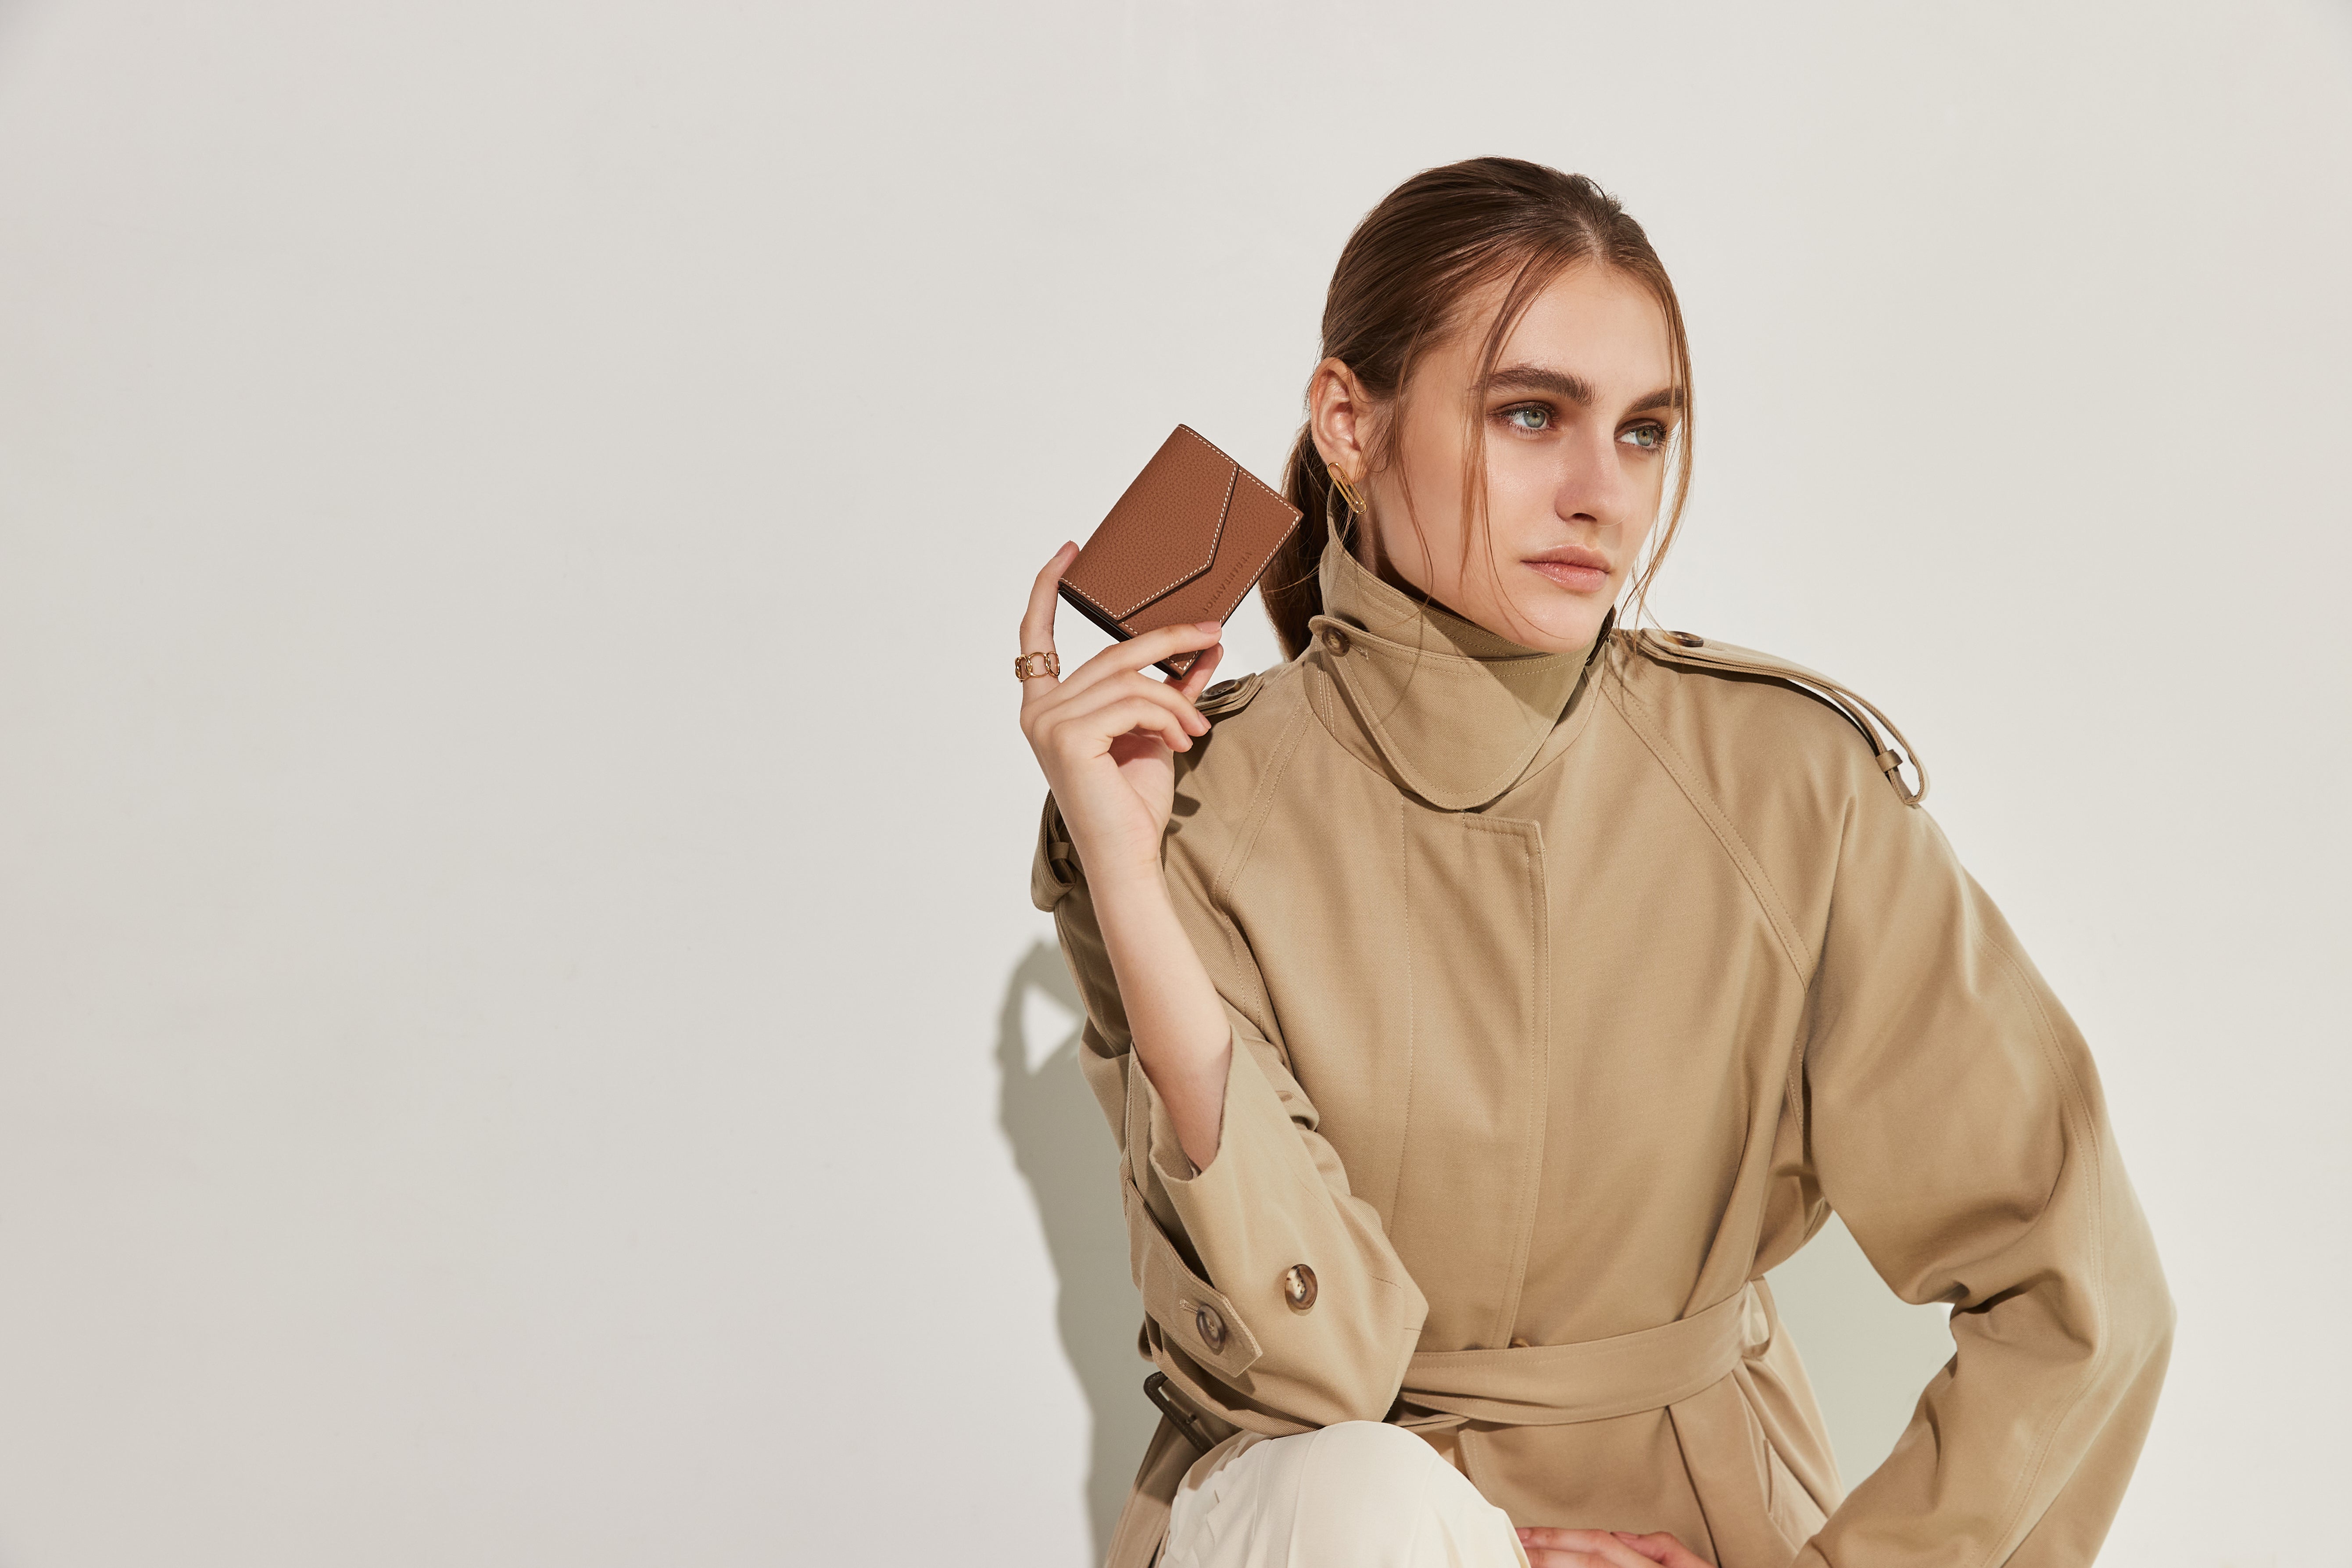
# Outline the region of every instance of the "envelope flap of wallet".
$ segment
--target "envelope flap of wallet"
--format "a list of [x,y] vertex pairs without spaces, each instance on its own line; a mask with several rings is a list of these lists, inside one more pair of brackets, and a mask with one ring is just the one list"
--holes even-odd
[[[1066,573],[1063,582],[1114,620],[1122,621],[1206,572],[1215,560],[1236,495],[1245,480],[1237,464],[1187,426],[1179,426],[1136,478]],[[1115,569],[1089,571],[1089,557],[1117,563]]]

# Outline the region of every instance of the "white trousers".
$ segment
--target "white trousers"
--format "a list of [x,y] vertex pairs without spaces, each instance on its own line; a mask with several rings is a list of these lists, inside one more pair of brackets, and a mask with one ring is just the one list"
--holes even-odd
[[1277,1439],[1242,1432],[1202,1456],[1188,1472],[1172,1502],[1169,1537],[1160,1560],[1164,1568],[1528,1568],[1510,1519],[1422,1438],[1398,1426],[1374,1422],[1350,1422]]

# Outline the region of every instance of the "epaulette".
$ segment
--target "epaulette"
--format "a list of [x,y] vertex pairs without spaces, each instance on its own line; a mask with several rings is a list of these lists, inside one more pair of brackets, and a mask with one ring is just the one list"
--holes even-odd
[[1194,705],[1201,713],[1213,721],[1244,709],[1257,694],[1264,683],[1263,671],[1234,679],[1215,682],[1203,691]]
[[[1899,730],[1880,710],[1849,688],[1816,671],[1776,657],[1679,631],[1658,632],[1644,628],[1633,634],[1637,647],[1653,658],[1694,668],[1764,677],[1804,690],[1843,714],[1871,745],[1874,762],[1906,805],[1918,805],[1928,790],[1927,771]],[[1916,791],[1906,786],[1900,771],[1907,763],[1918,778]]]

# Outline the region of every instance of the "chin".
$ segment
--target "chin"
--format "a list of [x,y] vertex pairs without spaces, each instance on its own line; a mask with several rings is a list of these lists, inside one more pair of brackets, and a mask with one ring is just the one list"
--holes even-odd
[[[1577,602],[1517,606],[1517,614],[1505,621],[1499,634],[1528,647],[1545,652],[1578,652],[1591,646],[1607,615],[1612,601],[1597,597],[1586,602],[1580,595]],[[1559,599],[1570,597],[1563,593]]]
[[1601,622],[1601,616],[1596,615],[1571,630],[1547,628],[1548,635],[1534,646],[1546,652],[1580,652],[1590,647],[1598,632]]

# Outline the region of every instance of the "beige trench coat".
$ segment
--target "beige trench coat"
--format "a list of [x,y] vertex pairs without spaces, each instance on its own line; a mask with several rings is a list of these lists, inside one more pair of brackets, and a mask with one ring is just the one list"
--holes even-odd
[[[1077,858],[1049,799],[1033,879],[1087,1002],[1086,1070],[1118,1137],[1132,1258],[1166,1409],[1111,1549],[1114,1565],[1148,1565],[1164,1533],[1167,1500],[1201,1446],[1242,1427],[1278,1435],[1350,1419],[1391,1419],[1421,1431],[1517,1523],[1670,1531],[1721,1568],[2087,1563],[2096,1552],[2147,1430],[2170,1343],[2173,1310],[2080,1033],[1901,776],[1901,738],[1843,687],[1771,658],[1686,637],[1607,631],[1588,655],[1535,654],[1396,592],[1328,546],[1315,644],[1297,659],[1218,692],[1212,733],[1181,758],[1164,860],[1177,910],[1225,1001],[1234,1037],[1219,1153],[1196,1172],[1139,1069]],[[1902,1300],[1949,1303],[1955,1348],[1887,1461],[1843,1495],[1814,1398],[1763,1280],[1835,1211]]]

